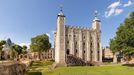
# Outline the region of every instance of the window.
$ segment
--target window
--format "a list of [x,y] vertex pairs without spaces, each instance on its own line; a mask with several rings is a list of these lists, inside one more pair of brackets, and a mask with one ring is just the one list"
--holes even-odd
[[69,44],[69,41],[67,41],[67,44]]
[[97,51],[98,53],[100,52],[98,51]]
[[66,54],[69,55],[70,53],[69,49],[67,49]]
[[92,53],[93,53],[92,49],[91,52]]
[[85,35],[84,38],[85,40]]
[[85,54],[85,49],[84,52]]
[[85,42],[83,44],[85,47]]
[[76,48],[76,52],[77,54],[77,50]]
[[74,43],[77,45],[77,42]]

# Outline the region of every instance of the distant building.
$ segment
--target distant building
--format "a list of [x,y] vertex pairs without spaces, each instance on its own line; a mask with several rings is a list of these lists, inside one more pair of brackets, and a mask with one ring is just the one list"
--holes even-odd
[[[46,51],[42,52],[42,54],[40,58],[43,60],[54,60],[54,48],[50,48],[49,50],[45,52]],[[25,59],[38,60],[39,60],[39,53],[37,52],[30,52],[30,51],[22,57]]]
[[54,60],[54,48],[50,48],[48,51],[44,52],[43,53],[43,59],[50,59]]
[[6,43],[3,48],[2,51],[2,59],[9,59],[10,58],[11,46],[15,45],[14,44],[9,37],[6,41]]
[[105,47],[107,48],[103,48],[102,52],[103,56],[102,54],[103,58],[112,59],[113,58],[113,54],[111,50],[110,51],[109,47]]

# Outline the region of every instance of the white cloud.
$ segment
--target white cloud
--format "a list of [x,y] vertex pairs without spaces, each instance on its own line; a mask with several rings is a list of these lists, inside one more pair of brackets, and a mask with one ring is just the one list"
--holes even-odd
[[115,2],[108,6],[109,9],[115,8],[121,5],[120,1],[116,1],[118,2]]
[[105,17],[107,18],[113,15],[115,11],[115,9],[108,9],[110,10],[105,12]]
[[49,36],[49,40],[52,45],[53,48],[54,46],[54,40],[53,36],[52,36],[55,31],[51,31],[51,33],[47,33],[45,34]]
[[51,37],[49,33],[46,33],[46,35],[50,38]]
[[115,11],[115,16],[120,14],[125,10],[121,9],[118,9],[118,7]]
[[30,43],[19,43],[20,46],[22,46],[26,45],[28,48],[29,50],[30,48]]
[[129,0],[128,3],[124,4],[124,7],[127,7],[132,5],[133,4],[131,0]]
[[105,18],[108,18],[112,16],[116,16],[122,13],[123,13],[125,7],[131,6],[133,4],[131,0],[127,0],[129,1],[125,4],[122,4],[120,0],[115,2],[114,2],[108,6],[106,11],[105,12]]
[[124,10],[119,7],[122,5],[120,1],[120,0],[116,2],[114,2],[107,7],[107,11],[105,11],[105,17],[108,18],[111,16],[115,16],[121,14]]

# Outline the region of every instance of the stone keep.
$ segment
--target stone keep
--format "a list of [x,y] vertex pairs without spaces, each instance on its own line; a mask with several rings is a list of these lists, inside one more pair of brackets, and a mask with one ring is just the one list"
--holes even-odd
[[100,21],[97,17],[96,15],[95,17],[92,24],[92,28],[87,28],[76,26],[65,25],[65,15],[64,15],[62,10],[61,10],[57,17],[57,30],[55,34],[55,62],[58,63],[62,64],[66,64],[66,56],[71,54],[72,55],[77,57],[80,58],[86,62],[88,61],[101,62],[102,62],[102,57],[101,40],[101,33],[100,26],[101,22]]

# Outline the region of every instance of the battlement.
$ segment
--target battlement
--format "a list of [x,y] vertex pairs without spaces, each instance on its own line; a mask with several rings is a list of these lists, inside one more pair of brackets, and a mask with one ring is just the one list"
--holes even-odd
[[75,25],[77,26],[65,25],[65,28],[75,29],[86,30],[92,30],[90,28],[86,27],[79,26]]

